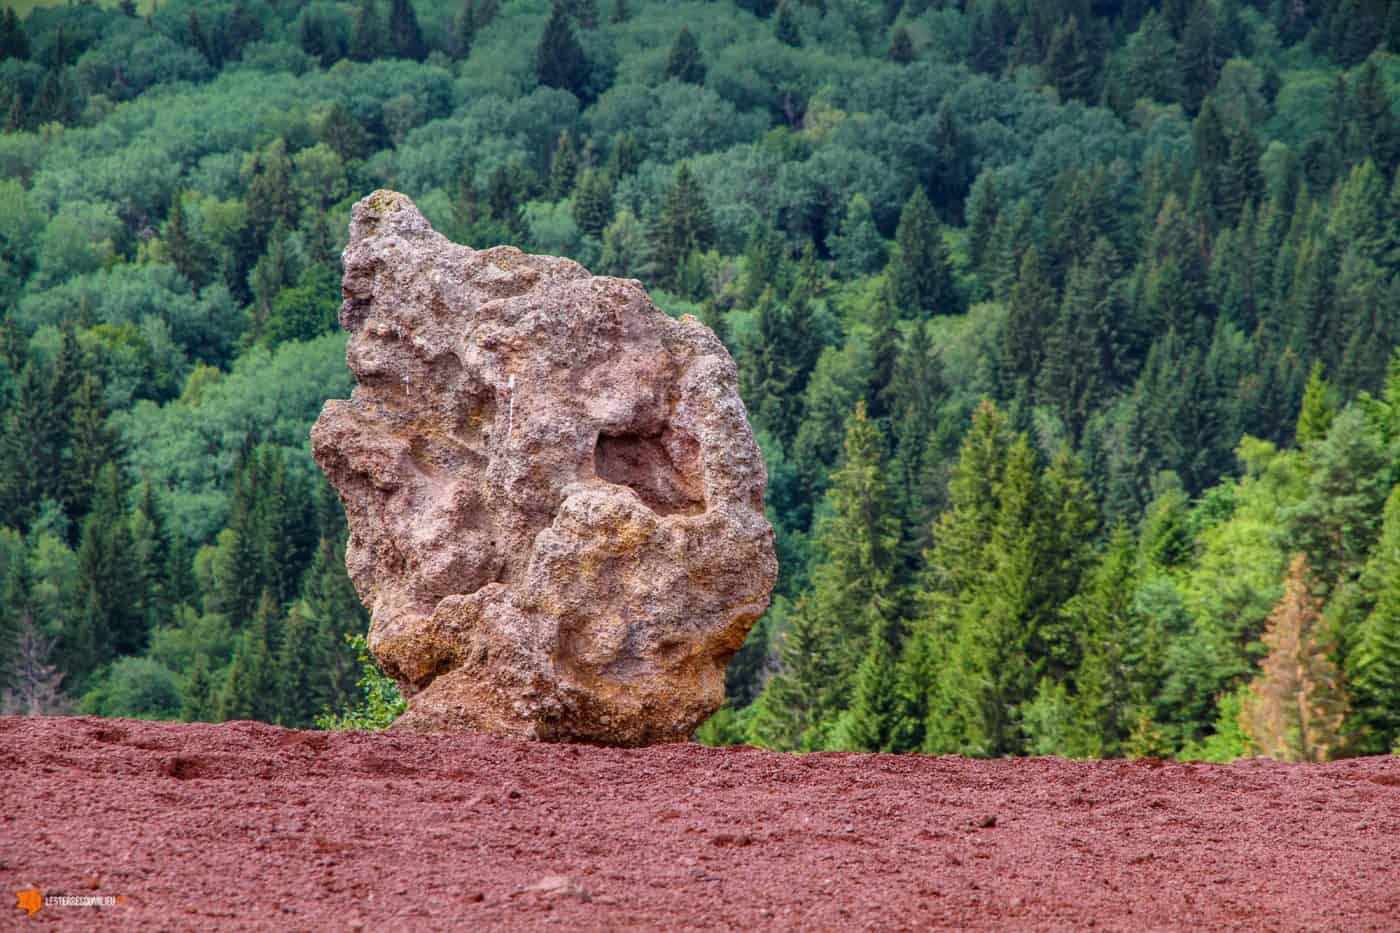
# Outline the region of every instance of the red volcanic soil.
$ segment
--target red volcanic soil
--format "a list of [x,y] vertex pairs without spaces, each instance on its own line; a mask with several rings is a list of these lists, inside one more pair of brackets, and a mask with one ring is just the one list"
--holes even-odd
[[[4,928],[259,929],[842,929],[847,928],[1400,930],[1400,758],[1372,758],[1306,767],[1251,760],[1228,766],[1134,761],[994,760],[834,754],[787,756],[755,750],[675,745],[636,750],[534,744],[488,737],[306,732],[255,724],[164,724],[82,718],[0,719],[0,878]],[[15,893],[33,887],[47,894],[121,897],[113,906],[43,905],[31,919],[16,907]]]

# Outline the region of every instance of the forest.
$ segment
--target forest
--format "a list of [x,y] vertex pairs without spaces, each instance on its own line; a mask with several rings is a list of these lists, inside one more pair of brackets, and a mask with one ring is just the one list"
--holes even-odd
[[169,0],[128,3],[9,4],[0,18],[0,697],[3,711],[313,725],[384,724],[398,700],[363,654],[367,618],[344,572],[344,513],[310,458],[308,431],[323,402],[351,390],[336,310],[350,205],[379,186],[404,191],[454,241],[571,256],[598,273],[640,278],[665,312],[699,316],[730,346],[770,476],[768,503],[783,568],[772,606],[728,671],[728,702],[696,737],[780,749],[1228,760],[1249,754],[1308,761],[1400,750],[1400,142],[1393,89],[1400,75],[1400,2],[1380,0],[453,0]]

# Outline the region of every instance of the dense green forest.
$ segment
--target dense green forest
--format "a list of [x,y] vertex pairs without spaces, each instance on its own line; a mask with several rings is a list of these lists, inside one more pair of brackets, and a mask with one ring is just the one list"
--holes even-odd
[[[1227,759],[1253,753],[1309,761],[1400,746],[1400,131],[1392,90],[1400,75],[1400,2],[1373,0],[805,0],[664,3],[647,0],[164,1],[154,5],[71,3],[0,15],[0,683],[6,710],[306,724],[359,701],[355,635],[367,622],[343,571],[344,515],[310,459],[308,432],[323,400],[350,391],[335,311],[350,204],[378,186],[403,190],[454,240],[573,256],[597,272],[642,278],[662,308],[706,320],[731,347],[767,464],[782,573],[773,605],[729,670],[729,702],[699,737],[781,748]],[[367,677],[376,710],[394,701]]]

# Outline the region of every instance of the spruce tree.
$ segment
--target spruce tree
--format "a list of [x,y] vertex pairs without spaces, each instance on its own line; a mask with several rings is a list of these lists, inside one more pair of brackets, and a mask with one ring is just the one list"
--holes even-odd
[[379,19],[376,0],[360,0],[354,15],[348,56],[354,61],[365,62],[371,61],[379,57],[385,49],[384,25]]
[[755,727],[761,738],[779,748],[815,749],[831,743],[836,720],[851,705],[856,671],[874,637],[897,638],[893,579],[898,543],[898,526],[884,472],[883,441],[876,423],[868,419],[863,401],[847,419],[843,462],[834,473],[826,499],[829,510],[818,523],[816,545],[821,556],[811,573],[812,588],[800,601],[780,652],[784,668],[768,682],[764,721]]
[[1285,580],[1285,594],[1270,617],[1263,640],[1269,650],[1242,706],[1240,723],[1255,751],[1283,761],[1324,762],[1343,752],[1342,726],[1348,711],[1348,699],[1339,673],[1330,657],[1330,646],[1325,643],[1321,600],[1312,593],[1315,583],[1306,557],[1300,554],[1293,560]]
[[1070,16],[1064,23],[1055,28],[1049,43],[1043,67],[1049,82],[1064,100],[1094,100],[1097,95],[1097,77],[1089,49],[1084,41],[1077,16]]
[[344,103],[336,99],[322,120],[319,131],[319,139],[332,149],[345,161],[362,158],[370,152],[370,141],[366,132]]
[[30,47],[24,26],[13,7],[7,5],[0,15],[0,62],[10,58],[26,61],[30,56]]
[[[88,607],[93,645],[88,649],[98,664],[114,656],[140,653],[145,649],[148,635],[144,610],[145,595],[140,589],[142,576],[136,564],[127,504],[127,489],[118,467],[109,462],[100,471],[95,479],[91,510],[83,521],[80,543],[77,553],[80,588]],[[70,674],[83,675],[87,670],[68,668]],[[65,652],[76,645],[64,644]]]
[[1305,388],[1295,434],[1296,442],[1300,447],[1325,438],[1337,414],[1332,388],[1323,377],[1323,368],[1320,361],[1315,361],[1310,372]]
[[391,0],[388,22],[388,40],[394,56],[398,58],[421,61],[427,57],[427,50],[422,31],[410,0]]
[[462,8],[455,20],[453,33],[455,58],[460,61],[468,58],[476,37],[478,29],[475,0],[464,0]]
[[838,229],[828,236],[827,246],[835,261],[836,274],[842,278],[851,279],[876,273],[886,262],[886,242],[880,235],[874,219],[871,205],[864,195],[858,192],[851,196]]
[[573,191],[579,169],[579,158],[577,149],[569,132],[565,130],[560,134],[551,158],[548,191],[548,197],[555,201],[564,199]]
[[69,447],[61,465],[61,502],[69,516],[79,520],[87,514],[89,502],[97,483],[98,474],[107,465],[118,461],[120,452],[119,439],[107,426],[107,411],[102,396],[102,388],[96,375],[86,374],[73,397],[69,433]]
[[611,178],[606,172],[591,168],[585,170],[575,189],[572,210],[575,222],[582,232],[595,238],[600,238],[613,217],[613,186]]
[[183,700],[180,717],[184,722],[211,722],[216,720],[218,699],[215,692],[207,655],[200,653],[196,657],[182,688]]
[[682,163],[676,170],[673,186],[666,193],[653,230],[653,262],[657,281],[665,286],[675,286],[682,266],[692,251],[708,249],[714,242],[716,233],[709,206],[698,183],[686,164]]
[[902,315],[918,317],[934,314],[955,314],[959,311],[948,254],[942,239],[942,230],[923,188],[916,188],[904,206],[896,233],[896,249],[886,272]]
[[798,25],[788,0],[780,0],[774,20],[774,35],[780,43],[793,47],[802,47],[802,39]]
[[590,66],[574,32],[572,24],[563,3],[555,0],[551,14],[536,50],[536,71],[540,84],[569,91],[579,97],[583,97],[590,75]]
[[668,54],[666,68],[667,76],[683,82],[703,85],[706,73],[706,66],[697,41],[688,27],[682,27],[673,41]]
[[889,60],[897,64],[906,65],[913,61],[914,53],[912,41],[907,29],[902,26],[895,30],[887,54]]
[[1400,744],[1400,486],[1396,486],[1387,500],[1381,537],[1369,559],[1362,577],[1362,585],[1374,601],[1371,610],[1359,627],[1355,647],[1347,657],[1347,672],[1355,696],[1354,725],[1357,754],[1385,754]]
[[1077,443],[1089,419],[1113,389],[1119,366],[1115,329],[1127,313],[1116,292],[1113,271],[1117,261],[1111,245],[1101,239],[1086,263],[1072,267],[1057,318],[1045,342],[1045,360],[1039,375],[1037,397],[1041,402],[1053,406],[1070,432],[1071,440]]
[[1033,244],[1027,248],[1021,260],[1020,271],[1008,300],[1006,322],[1002,337],[1002,365],[1008,390],[1022,397],[1029,397],[1036,384],[1046,349],[1046,333],[1055,322],[1058,299],[1038,250]]
[[1073,706],[1076,720],[1072,743],[1065,753],[1086,758],[1119,757],[1136,721],[1137,688],[1143,683],[1130,667],[1128,652],[1138,628],[1134,599],[1136,584],[1136,542],[1126,526],[1116,526],[1103,555],[1081,591],[1065,603],[1060,613],[1067,627],[1075,635],[1080,658],[1073,676],[1075,687]]
[[0,525],[25,530],[36,516],[39,504],[44,498],[55,494],[57,476],[53,466],[61,462],[66,435],[47,381],[41,374],[41,368],[32,361],[24,365],[3,420],[3,428],[0,432]]

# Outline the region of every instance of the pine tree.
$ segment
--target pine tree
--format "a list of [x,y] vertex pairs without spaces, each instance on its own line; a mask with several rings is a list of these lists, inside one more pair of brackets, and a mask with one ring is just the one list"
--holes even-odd
[[793,47],[802,47],[802,38],[795,17],[787,0],[781,0],[778,5],[776,15],[774,19],[774,35],[781,43]]
[[455,20],[453,33],[455,58],[460,61],[467,59],[470,53],[478,31],[477,16],[475,5],[475,0],[464,0],[462,8]]
[[279,690],[276,681],[275,659],[279,648],[277,608],[270,593],[264,590],[254,617],[242,632],[229,669],[226,681],[217,701],[216,718],[225,721],[235,719],[275,722],[278,715]]
[[60,464],[66,435],[60,422],[53,396],[39,366],[32,361],[25,364],[20,373],[0,431],[0,526],[25,529],[35,517],[41,500],[56,493],[54,464]]
[[902,26],[895,30],[887,54],[889,61],[905,66],[914,60],[914,51],[911,38],[907,29]]
[[682,27],[676,36],[669,50],[666,67],[667,76],[683,82],[703,85],[706,73],[706,66],[697,41],[688,27]]
[[186,19],[185,37],[187,43],[201,54],[211,65],[218,66],[213,50],[203,28],[197,12],[191,10]]
[[613,187],[611,178],[606,172],[591,168],[585,170],[575,189],[572,207],[572,213],[576,224],[583,233],[599,239],[613,218]]
[[119,439],[107,428],[107,412],[102,396],[102,388],[96,376],[87,373],[73,396],[69,435],[70,441],[67,453],[61,464],[61,503],[69,516],[78,519],[87,514],[90,498],[96,486],[98,474],[107,465],[117,461],[120,453]]
[[162,237],[166,253],[174,266],[197,290],[208,282],[209,258],[201,243],[196,241],[186,219],[182,193],[178,190],[172,197]]
[[427,56],[427,49],[422,32],[410,0],[391,0],[388,22],[388,38],[394,57],[416,61],[423,61]]
[[1072,441],[1077,443],[1090,417],[1112,390],[1119,367],[1114,329],[1127,313],[1116,292],[1113,273],[1117,257],[1107,240],[1100,240],[1085,265],[1075,265],[1071,270],[1058,316],[1045,341],[1045,360],[1039,374],[1037,398],[1042,402],[1054,406],[1069,431]]
[[566,198],[573,191],[579,168],[579,158],[577,149],[569,132],[565,130],[560,134],[551,158],[548,191],[549,198],[556,201]]
[[379,19],[376,0],[360,0],[354,15],[351,38],[348,54],[353,61],[368,62],[380,57],[385,47],[384,26]]
[[564,4],[556,0],[551,14],[536,50],[536,71],[541,85],[569,91],[583,98],[590,74],[590,66],[576,37]]
[[667,287],[676,284],[681,267],[692,251],[708,249],[713,243],[716,235],[711,211],[698,182],[683,162],[676,171],[673,185],[667,192],[653,230],[653,262],[657,281]]
[[1215,86],[1224,61],[1219,45],[1213,4],[1208,0],[1196,0],[1181,36],[1180,60],[1183,78],[1183,103],[1189,113],[1195,113]]
[[[77,645],[78,637],[62,639],[63,657],[71,650],[80,657],[86,654],[94,665],[115,656],[141,653],[145,648],[148,634],[144,610],[145,595],[140,589],[141,573],[136,565],[127,505],[127,489],[117,466],[109,462],[98,473],[94,486],[91,510],[83,522],[80,544],[77,552],[80,586],[90,614],[92,645]],[[71,675],[82,676],[92,668],[80,665],[66,668]]]
[[850,708],[838,721],[833,732],[833,747],[845,750],[871,752],[892,752],[905,750],[899,746],[909,729],[904,720],[905,707],[898,693],[898,675],[892,650],[887,640],[879,635],[870,637],[870,647],[855,674]]
[[1027,398],[1036,385],[1044,355],[1046,333],[1055,321],[1058,299],[1054,288],[1048,277],[1039,252],[1034,245],[1027,247],[1021,261],[1020,271],[1007,303],[1007,316],[1002,338],[1002,365],[1009,392],[1020,386],[1016,394]]
[[7,5],[0,15],[0,62],[10,58],[26,61],[30,56],[30,47],[24,26],[13,7]]
[[1357,753],[1362,754],[1386,754],[1400,742],[1400,486],[1396,486],[1387,500],[1381,537],[1369,559],[1362,577],[1362,585],[1373,597],[1373,607],[1360,626],[1355,646],[1346,660],[1355,699],[1354,712]]
[[200,652],[196,657],[182,689],[183,701],[181,712],[181,720],[187,722],[206,722],[215,721],[217,713],[217,702],[207,656]]
[[369,153],[370,142],[367,133],[351,113],[344,103],[338,100],[333,103],[322,120],[319,133],[320,140],[331,148],[345,161],[362,158]]
[[1295,435],[1297,445],[1302,446],[1325,438],[1337,414],[1332,388],[1322,376],[1323,369],[1320,361],[1314,361],[1305,387]]
[[902,314],[919,317],[931,314],[956,314],[959,310],[949,259],[942,238],[942,230],[923,188],[916,188],[903,209],[896,234],[896,249],[887,271],[894,297]]
[[1293,560],[1285,581],[1285,594],[1270,617],[1263,639],[1269,651],[1241,707],[1241,724],[1252,746],[1259,752],[1280,760],[1320,762],[1337,756],[1343,750],[1341,728],[1349,706],[1339,673],[1329,656],[1331,648],[1323,642],[1322,600],[1313,595],[1314,580],[1306,557],[1300,554]]
[[1050,41],[1043,66],[1048,81],[1064,100],[1094,100],[1097,95],[1097,77],[1093,60],[1081,34],[1078,18],[1072,15],[1064,23],[1055,28]]
[[886,242],[880,235],[874,219],[871,205],[864,195],[858,192],[849,199],[839,228],[828,237],[827,246],[834,258],[836,271],[839,276],[847,279],[856,278],[876,273],[886,262]]
[[851,704],[855,673],[874,636],[896,637],[891,629],[897,614],[892,584],[898,544],[898,518],[893,514],[883,469],[883,442],[877,425],[867,418],[864,404],[859,402],[846,423],[845,454],[826,497],[829,511],[817,526],[817,545],[822,556],[811,573],[812,587],[800,602],[780,652],[784,667],[768,682],[765,720],[755,726],[760,738],[778,748],[818,748],[830,743],[837,718]]
[[1133,729],[1136,716],[1134,688],[1142,683],[1130,666],[1126,648],[1135,643],[1136,628],[1134,600],[1136,581],[1136,542],[1126,526],[1115,527],[1103,557],[1093,571],[1083,591],[1066,602],[1060,614],[1077,639],[1080,659],[1073,676],[1075,686],[1074,707],[1076,726],[1069,755],[1088,758],[1117,757]]

